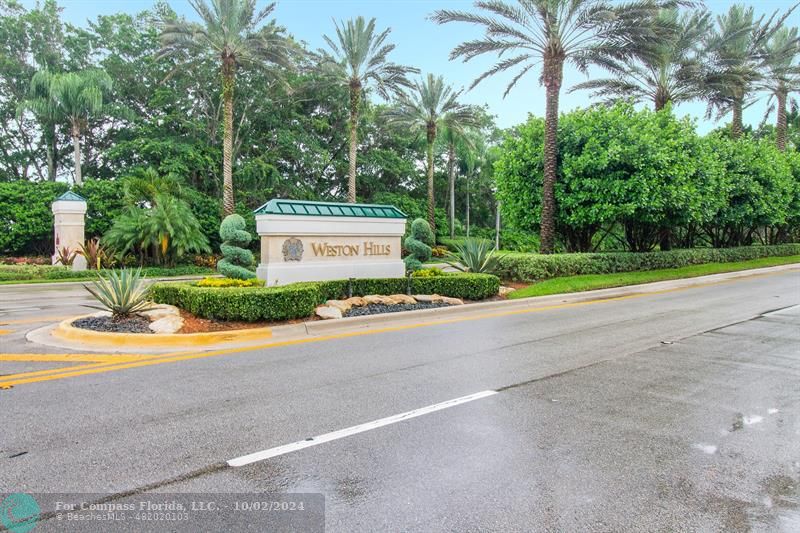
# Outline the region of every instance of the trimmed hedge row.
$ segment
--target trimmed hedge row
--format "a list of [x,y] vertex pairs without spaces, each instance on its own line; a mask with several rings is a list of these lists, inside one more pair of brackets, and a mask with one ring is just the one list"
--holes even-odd
[[[178,306],[199,317],[235,321],[273,321],[309,317],[316,306],[330,299],[346,298],[351,288],[349,280],[334,280],[332,281],[297,283],[280,287],[252,288],[206,288],[186,283],[156,283],[150,289],[152,298],[155,302]],[[410,290],[412,294],[434,294],[472,300],[480,300],[496,295],[499,290],[499,278],[486,274],[471,274],[467,273],[427,278],[410,278]],[[372,294],[406,294],[409,289],[409,280],[404,278],[358,279],[352,281],[352,295],[361,296]]]
[[[67,267],[46,265],[0,265],[0,281],[22,281],[47,280],[82,279],[92,280],[97,278],[98,271],[94,270],[74,271]],[[141,274],[149,278],[212,274],[214,270],[210,268],[191,265],[184,265],[171,268],[159,267],[144,267]],[[109,271],[101,269],[100,274],[107,275]]]
[[320,294],[318,285],[313,283],[299,283],[282,287],[260,288],[206,288],[184,283],[157,283],[150,288],[151,297],[155,302],[177,306],[203,318],[246,322],[284,320],[310,316],[319,300]]
[[761,258],[800,255],[800,243],[768,246],[752,246],[732,248],[706,248],[638,253],[625,252],[615,253],[571,254],[538,255],[530,254],[506,254],[500,258],[497,274],[503,279],[526,282],[530,282],[557,277],[590,274],[601,274],[673,268],[710,263],[723,263],[743,261]]

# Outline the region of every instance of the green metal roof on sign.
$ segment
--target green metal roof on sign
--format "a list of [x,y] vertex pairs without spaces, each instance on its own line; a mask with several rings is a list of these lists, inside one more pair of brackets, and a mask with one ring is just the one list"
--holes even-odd
[[56,201],[77,201],[86,202],[86,199],[75,193],[71,191],[67,191],[57,198]]
[[321,202],[299,200],[273,199],[255,210],[254,214],[266,214],[316,216],[355,217],[368,218],[408,218],[405,214],[394,206],[386,205]]

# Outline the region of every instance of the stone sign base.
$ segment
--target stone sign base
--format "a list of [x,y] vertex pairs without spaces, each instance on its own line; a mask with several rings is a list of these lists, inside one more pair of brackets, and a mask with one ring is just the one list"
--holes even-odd
[[278,264],[260,265],[257,269],[257,278],[265,280],[267,286],[282,285],[304,281],[314,281],[357,278],[390,278],[403,277],[405,273],[405,264],[401,261],[392,261],[360,262],[356,265],[351,262],[341,261],[334,262],[314,263],[292,265],[284,265]]

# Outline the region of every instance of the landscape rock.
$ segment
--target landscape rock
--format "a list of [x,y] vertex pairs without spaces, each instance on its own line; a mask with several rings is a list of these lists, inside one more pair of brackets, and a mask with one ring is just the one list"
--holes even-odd
[[500,286],[498,295],[499,294],[501,296],[505,296],[516,290],[517,289],[511,288],[513,287]]
[[443,296],[441,298],[442,303],[444,303],[448,305],[463,305],[464,303],[462,299]]
[[108,311],[99,311],[97,312],[92,314],[89,316],[96,318],[110,318],[112,315],[112,313]]
[[433,294],[431,295],[415,295],[414,297],[417,302],[426,303],[440,303],[443,301],[443,297],[437,294]]
[[352,297],[345,300],[344,301],[352,307],[361,307],[367,305],[366,301],[361,297]]
[[149,324],[149,329],[155,333],[160,334],[172,334],[177,332],[184,326],[184,320],[181,316],[169,315],[154,321]]
[[352,306],[347,300],[328,300],[326,305],[330,307],[335,307],[341,310],[343,314],[350,310]]
[[315,310],[316,315],[323,319],[339,319],[343,317],[343,313],[339,308],[332,306],[318,306]]
[[363,297],[364,301],[369,305],[377,304],[384,305],[396,305],[397,303],[388,296],[378,295],[368,295]]
[[392,300],[396,304],[409,304],[413,305],[417,302],[414,297],[404,294],[396,294],[386,297]]
[[151,308],[140,312],[138,314],[152,321],[156,321],[169,316],[180,316],[180,310],[175,306],[164,304],[154,304]]

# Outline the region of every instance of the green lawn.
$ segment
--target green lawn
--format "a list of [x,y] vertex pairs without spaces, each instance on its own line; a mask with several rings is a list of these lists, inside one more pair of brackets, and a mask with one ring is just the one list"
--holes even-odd
[[712,263],[669,269],[621,273],[573,276],[548,279],[510,293],[509,298],[513,299],[564,293],[580,292],[584,291],[676,279],[688,278],[706,275],[796,263],[800,263],[800,255],[763,258],[741,262],[721,263]]

